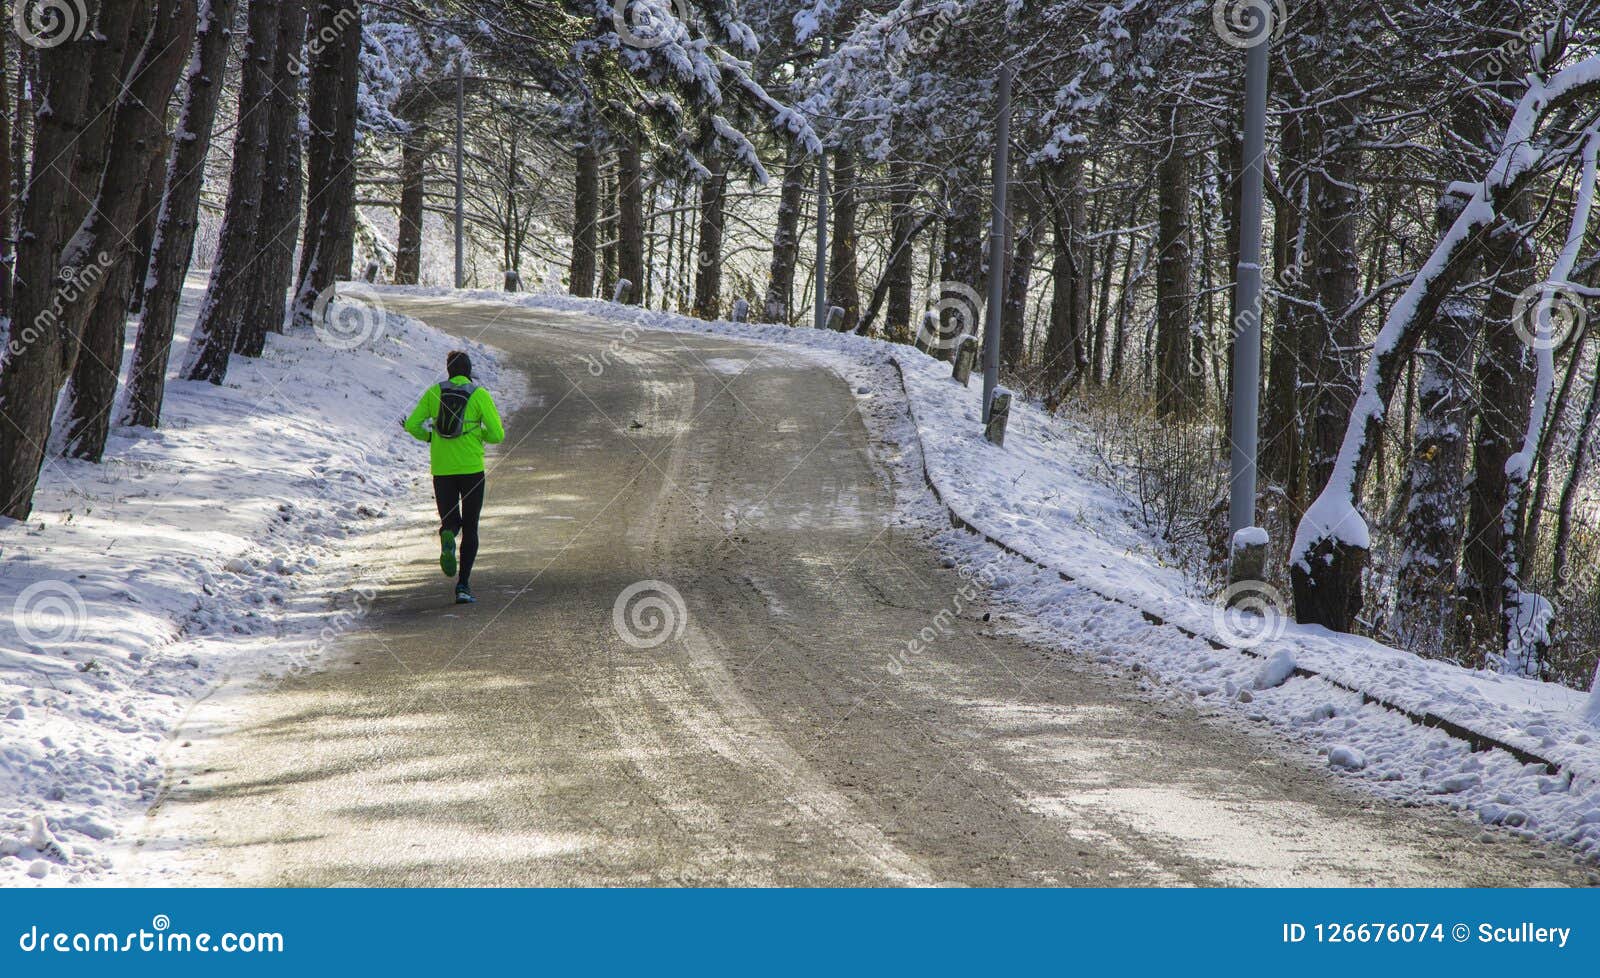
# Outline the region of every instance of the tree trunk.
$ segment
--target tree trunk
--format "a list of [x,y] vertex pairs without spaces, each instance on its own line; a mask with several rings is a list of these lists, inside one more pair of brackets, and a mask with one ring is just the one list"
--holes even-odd
[[[930,289],[929,300],[957,300],[943,302],[938,337],[924,337],[936,340],[930,352],[941,359],[948,359],[959,336],[968,333],[981,336],[983,327],[983,297],[987,295],[985,209],[981,189],[988,183],[973,171],[964,171],[953,176],[946,186],[947,205],[944,220],[943,245],[940,255],[940,282]],[[979,304],[968,309],[966,298],[971,295],[979,296]]]
[[[90,188],[90,195],[104,174],[115,145],[112,135],[115,108],[142,55],[149,30],[152,11],[148,5],[138,5],[124,23],[118,22],[96,53],[90,81],[89,104],[104,107],[85,123],[74,155],[60,163],[71,167],[76,184]],[[79,225],[92,208],[91,197],[87,196],[73,202],[72,226]],[[48,104],[42,104],[40,110],[48,110]]]
[[1085,240],[1086,202],[1083,159],[1074,155],[1066,158],[1061,174],[1052,182],[1053,198],[1054,248],[1052,268],[1052,305],[1042,367],[1045,387],[1056,401],[1068,384],[1075,385],[1083,380],[1089,364],[1087,343],[1094,283],[1090,246]]
[[885,273],[888,280],[888,302],[885,321],[887,338],[894,343],[910,343],[913,336],[912,326],[915,255],[912,240],[919,226],[913,206],[916,191],[913,172],[909,163],[897,160],[890,165],[891,183],[890,212],[892,251]]
[[[897,279],[897,266],[909,260],[914,251],[915,237],[934,220],[934,214],[928,214],[917,220],[908,230],[907,239],[892,242],[891,251],[885,262],[885,272],[873,290],[857,330],[858,335],[869,336],[874,335],[874,326],[891,288],[903,288],[907,293],[905,301],[909,307],[909,293],[911,286],[909,279]],[[904,339],[895,342],[910,342],[909,328]],[[904,273],[908,276],[912,273],[908,270]]]
[[[18,44],[16,61],[16,86],[10,138],[10,155],[12,167],[11,197],[13,204],[9,226],[14,233],[21,220],[24,193],[28,185],[28,163],[27,152],[32,131],[30,120],[34,117],[32,93],[36,85],[30,46]],[[14,262],[16,241],[13,237],[11,254]]]
[[[1093,351],[1091,356],[1092,382],[1096,387],[1105,385],[1107,378],[1110,315],[1111,311],[1111,287],[1117,264],[1119,242],[1114,236],[1102,248],[1099,287],[1095,314]],[[1127,249],[1131,255],[1133,248],[1131,242]]]
[[[1463,570],[1461,636],[1466,650],[1483,651],[1498,646],[1508,569],[1504,564],[1505,530],[1502,519],[1511,488],[1505,462],[1521,447],[1532,396],[1534,354],[1518,335],[1513,315],[1518,296],[1533,283],[1535,255],[1516,231],[1502,224],[1489,239],[1489,266],[1493,274],[1493,290],[1484,311],[1485,338],[1477,365],[1479,400],[1477,433],[1473,449],[1473,477],[1469,488]],[[1513,227],[1530,216],[1525,202],[1517,201],[1507,222]]]
[[[1243,114],[1235,115],[1234,124],[1239,128],[1228,137],[1218,151],[1218,162],[1226,181],[1225,192],[1221,197],[1221,219],[1225,229],[1225,278],[1234,283],[1241,258],[1242,234],[1239,219],[1243,205],[1244,148],[1243,143]],[[1231,393],[1234,387],[1235,348],[1241,326],[1241,311],[1238,305],[1239,294],[1237,288],[1228,288],[1228,371],[1226,382],[1218,386],[1228,413],[1226,427],[1232,431],[1232,404]],[[1258,295],[1257,319],[1264,308]]]
[[[687,212],[679,215],[677,236],[678,266],[674,279],[675,309],[685,314],[689,311],[692,301],[691,289],[692,283],[690,255],[695,252],[694,230],[698,221]],[[680,180],[675,196],[674,211],[684,210],[689,198],[690,186]],[[698,196],[699,188],[695,185],[692,192]]]
[[[70,375],[66,392],[66,433],[63,454],[96,463],[101,461],[109,431],[122,365],[134,281],[142,267],[137,249],[130,249],[107,273],[107,280],[86,323],[81,343],[81,351]],[[162,151],[151,155],[140,206],[142,214],[153,213],[159,206],[166,153]]]
[[401,181],[395,266],[395,283],[403,285],[419,285],[422,245],[422,232],[425,215],[425,168],[428,155],[429,132],[418,122],[401,140],[400,177]]
[[168,147],[153,158],[147,194],[131,242],[130,268],[132,272],[127,305],[127,315],[132,316],[142,315],[145,291],[148,285],[148,278],[145,272],[149,265],[164,187],[164,183],[172,136],[169,131],[166,142]]
[[1026,360],[1027,322],[1027,303],[1033,265],[1043,222],[1039,200],[1039,184],[1035,181],[1014,180],[1011,213],[1008,223],[1013,239],[1005,250],[1008,256],[1001,314],[1001,367],[1009,371],[1020,369]]
[[[97,40],[38,50],[40,109],[36,122],[33,175],[20,225],[29,231],[20,242],[14,325],[0,374],[0,505],[0,515],[21,519],[29,514],[58,395],[74,365],[85,324],[109,269],[128,249],[118,227],[131,227],[140,201],[138,190],[162,134],[154,112],[164,107],[189,45],[174,38],[193,29],[193,4],[165,0],[158,7],[136,61],[130,85],[117,94],[136,5],[107,4],[100,12]],[[78,164],[73,155],[104,151],[91,146],[89,120],[107,114],[111,104],[95,104],[101,93],[118,99],[107,141],[119,150],[100,174]],[[94,75],[106,72],[116,75],[110,87]],[[61,270],[69,270],[74,277],[57,287]]]
[[[1396,575],[1396,599],[1393,630],[1411,649],[1435,650],[1448,635],[1448,624],[1454,617],[1453,601],[1464,528],[1467,439],[1474,399],[1470,359],[1479,330],[1478,311],[1470,296],[1459,292],[1439,308],[1424,339],[1428,355],[1424,358],[1417,400],[1419,417],[1407,477],[1410,497],[1405,516],[1401,562]],[[1441,201],[1436,222],[1441,235],[1458,217],[1465,199],[1446,195]]]
[[658,175],[652,195],[644,236],[646,251],[644,262],[644,271],[645,279],[642,292],[641,305],[648,310],[651,306],[655,292],[655,282],[657,265],[658,231],[660,212],[660,179]]
[[[12,292],[12,271],[11,267],[16,213],[14,207],[14,158],[11,120],[12,102],[8,82],[12,60],[10,48],[14,41],[11,31],[0,31],[0,320],[8,320],[10,315]],[[15,39],[17,46],[22,47],[21,39]],[[17,128],[21,128],[20,117]]]
[[210,146],[229,48],[236,0],[209,0],[188,71],[187,92],[169,159],[163,197],[150,259],[145,274],[148,281],[143,313],[134,352],[120,424],[150,427],[159,425],[167,367],[178,305],[191,258],[204,173],[204,161]]
[[673,179],[672,203],[669,209],[669,218],[665,241],[662,281],[660,292],[660,308],[664,311],[677,309],[679,281],[677,273],[678,245],[681,237],[682,209],[684,197],[684,186],[682,181]]
[[[1552,478],[1553,467],[1552,448],[1561,428],[1561,419],[1566,416],[1572,393],[1577,388],[1580,369],[1585,363],[1585,348],[1589,333],[1585,329],[1576,335],[1569,353],[1569,361],[1556,398],[1548,413],[1536,456],[1538,476],[1535,490],[1526,510],[1526,524],[1522,532],[1521,551],[1530,558],[1536,554]],[[1530,568],[1523,567],[1523,578],[1527,577]]]
[[106,283],[94,305],[81,337],[81,350],[67,384],[65,394],[65,441],[61,450],[63,455],[96,463],[102,460],[122,362],[135,255],[131,252],[106,272]]
[[599,207],[600,198],[599,154],[591,142],[585,142],[577,147],[574,185],[572,249],[569,266],[569,291],[574,297],[593,298],[597,263]]
[[[169,101],[161,105],[157,113],[162,119],[159,150],[152,154],[137,220],[130,242],[132,253],[128,260],[129,284],[127,288],[126,315],[138,315],[142,309],[144,292],[147,282],[145,271],[148,267],[160,204],[164,196],[165,166],[172,144],[173,134],[169,128]],[[115,354],[119,364],[123,355],[120,345]]]
[[257,258],[244,294],[244,311],[233,351],[253,358],[262,354],[267,333],[281,333],[286,319],[286,304],[294,273],[294,250],[299,231],[303,178],[299,134],[299,75],[296,69],[304,42],[307,19],[305,0],[281,0],[273,67],[260,212],[256,232]]
[[506,157],[506,171],[502,187],[503,203],[500,209],[500,230],[502,258],[502,286],[505,291],[520,291],[520,263],[525,234],[526,219],[519,204],[517,190],[523,183],[520,173],[519,133],[514,129],[509,135]]
[[724,198],[726,183],[725,163],[714,157],[708,164],[710,175],[700,186],[700,207],[699,240],[697,252],[693,314],[700,319],[713,320],[719,315],[722,284],[722,247],[725,221]]
[[1304,506],[1302,385],[1306,383],[1310,364],[1302,364],[1300,344],[1309,337],[1310,327],[1306,323],[1309,306],[1305,270],[1310,267],[1311,229],[1309,221],[1311,180],[1308,167],[1305,133],[1299,120],[1285,119],[1280,139],[1281,178],[1284,182],[1282,199],[1276,203],[1274,218],[1275,302],[1271,329],[1267,387],[1261,431],[1260,470],[1265,484],[1280,487],[1296,506]]
[[1330,480],[1360,382],[1360,321],[1347,313],[1360,295],[1360,273],[1357,249],[1362,203],[1357,183],[1358,150],[1339,140],[1353,140],[1354,106],[1347,100],[1329,109],[1335,118],[1323,131],[1330,134],[1321,154],[1321,176],[1314,189],[1316,251],[1315,256],[1317,303],[1321,313],[1308,324],[1315,342],[1314,354],[1306,360],[1316,384],[1304,405],[1307,428],[1307,466],[1309,485],[1319,492]]
[[608,301],[613,299],[618,281],[618,268],[616,242],[616,189],[614,175],[609,172],[603,174],[601,182],[601,198],[606,208],[597,226],[597,232],[602,243],[599,248],[600,271],[600,297]]
[[619,276],[631,284],[628,301],[633,304],[642,304],[644,284],[643,197],[643,183],[640,136],[635,133],[622,138],[618,152],[618,215],[617,248]]
[[340,42],[342,55],[339,65],[339,103],[333,146],[335,154],[331,182],[324,195],[325,209],[310,201],[312,207],[321,211],[317,219],[323,224],[334,262],[332,272],[334,281],[350,281],[353,277],[356,218],[355,206],[358,103],[360,73],[361,23],[356,0],[350,0],[350,10],[354,12]]
[[842,309],[845,313],[838,327],[841,332],[853,332],[859,323],[861,310],[858,279],[857,256],[858,173],[855,154],[841,150],[834,155],[831,205],[833,222],[831,234],[827,299],[830,306]]
[[1192,277],[1193,267],[1190,240],[1190,183],[1183,135],[1184,113],[1175,103],[1162,114],[1169,120],[1169,129],[1157,170],[1159,206],[1157,276],[1156,397],[1157,413],[1160,418],[1185,420],[1195,418],[1200,412],[1203,380],[1192,361],[1195,319]]
[[[1131,306],[1137,282],[1144,277],[1148,268],[1150,253],[1154,245],[1152,240],[1146,240],[1142,252],[1137,253],[1131,242],[1126,251],[1121,278],[1123,285],[1117,304],[1108,377],[1108,383],[1113,386],[1119,384],[1124,372]],[[1135,268],[1136,256],[1138,261],[1137,272]]]
[[[147,131],[147,145],[140,148],[146,170],[142,179],[125,182],[129,192],[137,197],[132,208],[117,208],[134,222],[133,234],[124,236],[120,224],[100,233],[113,245],[123,245],[113,251],[96,250],[96,262],[105,276],[97,295],[80,298],[88,310],[66,387],[66,434],[61,454],[97,463],[106,452],[106,440],[120,380],[134,276],[144,270],[138,238],[148,241],[150,217],[158,203],[162,167],[170,141],[166,132],[166,97],[154,85],[146,86],[146,98],[159,100],[146,104],[157,126],[135,130],[124,122],[112,124],[112,138],[127,138],[135,131]],[[142,45],[135,57],[125,53],[125,85],[131,81],[133,70],[146,70],[176,80],[176,59],[153,61],[159,45],[187,43],[194,26],[194,11],[180,12],[171,4],[154,11],[157,22],[136,18],[129,40],[141,34]],[[81,159],[77,167],[87,175],[103,162],[86,165]],[[106,158],[115,155],[115,146],[110,146]]]
[[203,380],[219,386],[225,378],[230,357],[240,336],[259,326],[246,323],[246,301],[259,253],[263,198],[271,116],[267,106],[271,98],[281,0],[250,0],[248,16],[247,36],[241,58],[239,105],[226,209],[219,240],[218,253],[190,343],[184,370],[185,380]]
[[1588,397],[1575,442],[1572,464],[1558,501],[1557,522],[1552,548],[1552,593],[1559,596],[1567,583],[1568,548],[1572,527],[1573,512],[1578,496],[1584,484],[1596,449],[1595,442],[1596,421],[1600,418],[1600,370],[1596,370],[1591,382]]
[[358,0],[317,0],[309,28],[314,36],[335,38],[312,52],[307,93],[306,206],[293,320],[297,326],[310,326],[319,296],[329,293],[338,279],[349,279],[353,243],[356,98],[360,74],[361,18]]
[[774,324],[792,322],[793,287],[799,247],[799,217],[808,174],[805,152],[798,143],[791,143],[788,150],[775,227],[767,293],[763,309],[763,319]]

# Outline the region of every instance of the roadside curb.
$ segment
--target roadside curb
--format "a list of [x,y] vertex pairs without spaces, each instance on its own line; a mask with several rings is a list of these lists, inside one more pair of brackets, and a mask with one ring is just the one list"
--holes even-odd
[[[1005,552],[1034,566],[1057,575],[1062,581],[1084,588],[1103,600],[1132,609],[1153,625],[1172,628],[1189,638],[1205,642],[1217,651],[1233,650],[1255,659],[1266,659],[1270,654],[1225,643],[1216,637],[1170,621],[1134,602],[1108,594],[1078,579],[1069,573],[1025,553],[986,530],[953,506],[931,476],[914,403],[907,386],[903,368],[897,357],[892,354],[887,358],[894,369],[913,424],[923,481],[946,514],[952,526],[977,536]],[[1436,729],[1468,744],[1475,753],[1500,749],[1524,764],[1541,764],[1550,775],[1563,776],[1570,785],[1574,774],[1571,768],[1528,749],[1472,729],[1433,712],[1411,709],[1353,685],[1297,664],[1293,673],[1294,677],[1320,680],[1334,687],[1360,696],[1363,701],[1403,715],[1418,725]]]

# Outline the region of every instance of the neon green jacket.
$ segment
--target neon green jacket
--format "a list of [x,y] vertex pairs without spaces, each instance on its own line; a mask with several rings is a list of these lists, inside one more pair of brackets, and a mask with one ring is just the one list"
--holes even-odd
[[[468,400],[463,433],[455,439],[432,438],[431,423],[437,417],[440,406],[440,384],[434,384],[424,391],[417,405],[404,423],[405,430],[418,440],[430,443],[431,474],[436,476],[469,475],[484,471],[484,445],[501,443],[505,436],[501,419],[487,389],[478,387]],[[450,384],[472,383],[467,376],[450,377]],[[431,422],[426,428],[423,422]]]

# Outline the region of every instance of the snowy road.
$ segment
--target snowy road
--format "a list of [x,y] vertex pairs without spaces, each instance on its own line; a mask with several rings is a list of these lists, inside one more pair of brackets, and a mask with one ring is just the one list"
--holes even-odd
[[[976,885],[1510,885],[1586,883],[1587,870],[1443,812],[1399,808],[1353,793],[1251,734],[1140,693],[1133,681],[995,633],[979,609],[947,612],[964,582],[926,547],[919,529],[894,527],[894,498],[853,392],[836,376],[785,350],[672,333],[630,337],[579,317],[411,298],[389,307],[508,350],[507,365],[527,372],[535,397],[507,423],[508,441],[491,472],[475,608],[454,607],[425,533],[394,547],[402,571],[328,671],[215,698],[192,715],[166,797],[148,822],[149,851],[178,848],[197,882],[309,885],[963,884]],[[666,582],[683,597],[682,634],[646,650],[622,642],[612,616],[617,595],[643,581]],[[884,662],[936,618],[950,630],[896,675]]]

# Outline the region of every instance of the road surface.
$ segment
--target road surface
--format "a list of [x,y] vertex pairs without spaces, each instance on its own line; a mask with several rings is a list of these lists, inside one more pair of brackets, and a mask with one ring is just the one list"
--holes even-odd
[[[230,885],[1535,885],[1591,882],[1589,870],[1438,809],[1405,809],[1357,793],[1298,756],[1247,731],[1141,695],[1131,681],[996,633],[977,609],[897,676],[885,663],[946,606],[963,581],[941,566],[917,529],[893,526],[893,493],[851,392],[839,378],[790,352],[714,338],[649,332],[622,342],[614,325],[494,305],[408,298],[389,307],[500,347],[530,379],[530,405],[507,419],[508,441],[491,468],[475,607],[456,608],[426,532],[393,548],[400,574],[326,670],[232,696],[228,710],[195,713],[165,796],[147,822],[151,849],[178,846],[194,881]],[[681,594],[682,614],[667,600],[667,641],[650,649],[625,644],[613,619],[618,595],[653,580]],[[637,632],[648,638],[648,602]]]

